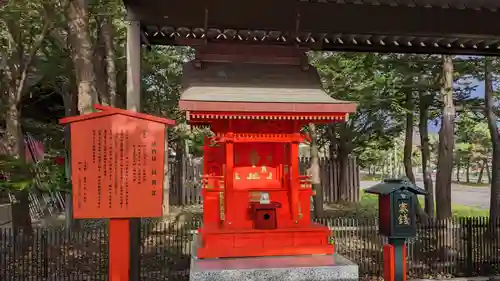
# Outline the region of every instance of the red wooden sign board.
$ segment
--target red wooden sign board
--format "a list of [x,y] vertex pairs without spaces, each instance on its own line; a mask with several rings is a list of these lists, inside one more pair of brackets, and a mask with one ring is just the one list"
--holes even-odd
[[60,124],[70,124],[71,136],[71,166],[73,193],[74,218],[125,218],[158,217],[162,215],[163,190],[165,154],[165,134],[166,126],[174,124],[174,121],[110,107],[95,106],[103,111],[80,116],[64,118],[60,120]]

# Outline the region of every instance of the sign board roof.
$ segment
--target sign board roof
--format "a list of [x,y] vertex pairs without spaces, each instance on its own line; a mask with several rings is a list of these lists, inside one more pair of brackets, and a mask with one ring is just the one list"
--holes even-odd
[[94,108],[102,111],[88,114],[84,115],[73,116],[62,118],[59,121],[60,124],[66,124],[104,117],[119,114],[117,115],[122,115],[150,121],[167,125],[175,125],[175,121],[165,118],[158,117],[142,113],[105,106],[99,104],[95,104]]

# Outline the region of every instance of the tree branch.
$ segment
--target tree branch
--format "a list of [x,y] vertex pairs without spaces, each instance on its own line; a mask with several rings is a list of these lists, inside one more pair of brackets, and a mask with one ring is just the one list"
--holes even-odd
[[[24,62],[21,68],[20,76],[16,86],[16,92],[15,96],[17,101],[21,100],[22,93],[26,84],[27,79],[28,75],[28,71],[31,66],[33,62],[34,57],[40,48],[45,38],[52,28],[52,23],[50,20],[46,20],[42,28],[41,32],[36,39],[33,44],[30,51],[26,57],[24,57]],[[44,11],[46,8],[44,4]]]

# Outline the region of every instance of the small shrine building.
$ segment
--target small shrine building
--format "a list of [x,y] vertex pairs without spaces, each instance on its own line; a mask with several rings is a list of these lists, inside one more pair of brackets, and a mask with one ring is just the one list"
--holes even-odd
[[330,232],[328,228],[311,221],[310,213],[312,190],[308,176],[299,173],[299,143],[306,141],[309,137],[300,131],[309,122],[318,123],[342,122],[357,108],[355,103],[333,99],[323,91],[317,70],[308,64],[305,55],[295,50],[278,52],[282,56],[259,54],[257,48],[247,53],[235,50],[218,55],[213,53],[198,53],[197,59],[185,64],[182,84],[183,88],[179,107],[186,112],[188,121],[192,126],[209,126],[215,136],[205,138],[204,153],[203,200],[204,209],[203,226],[200,230],[200,246],[197,253],[198,258],[327,254],[332,254],[334,249],[329,240]]

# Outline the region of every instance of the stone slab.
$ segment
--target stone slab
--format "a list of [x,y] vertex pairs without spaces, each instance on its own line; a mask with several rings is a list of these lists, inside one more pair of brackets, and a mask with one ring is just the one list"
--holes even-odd
[[196,256],[197,247],[200,242],[195,235],[192,244],[192,253],[190,273],[190,281],[269,281],[351,281],[358,280],[358,266],[344,257],[338,254],[328,255],[294,256],[273,257],[230,258],[212,259],[197,259]]

